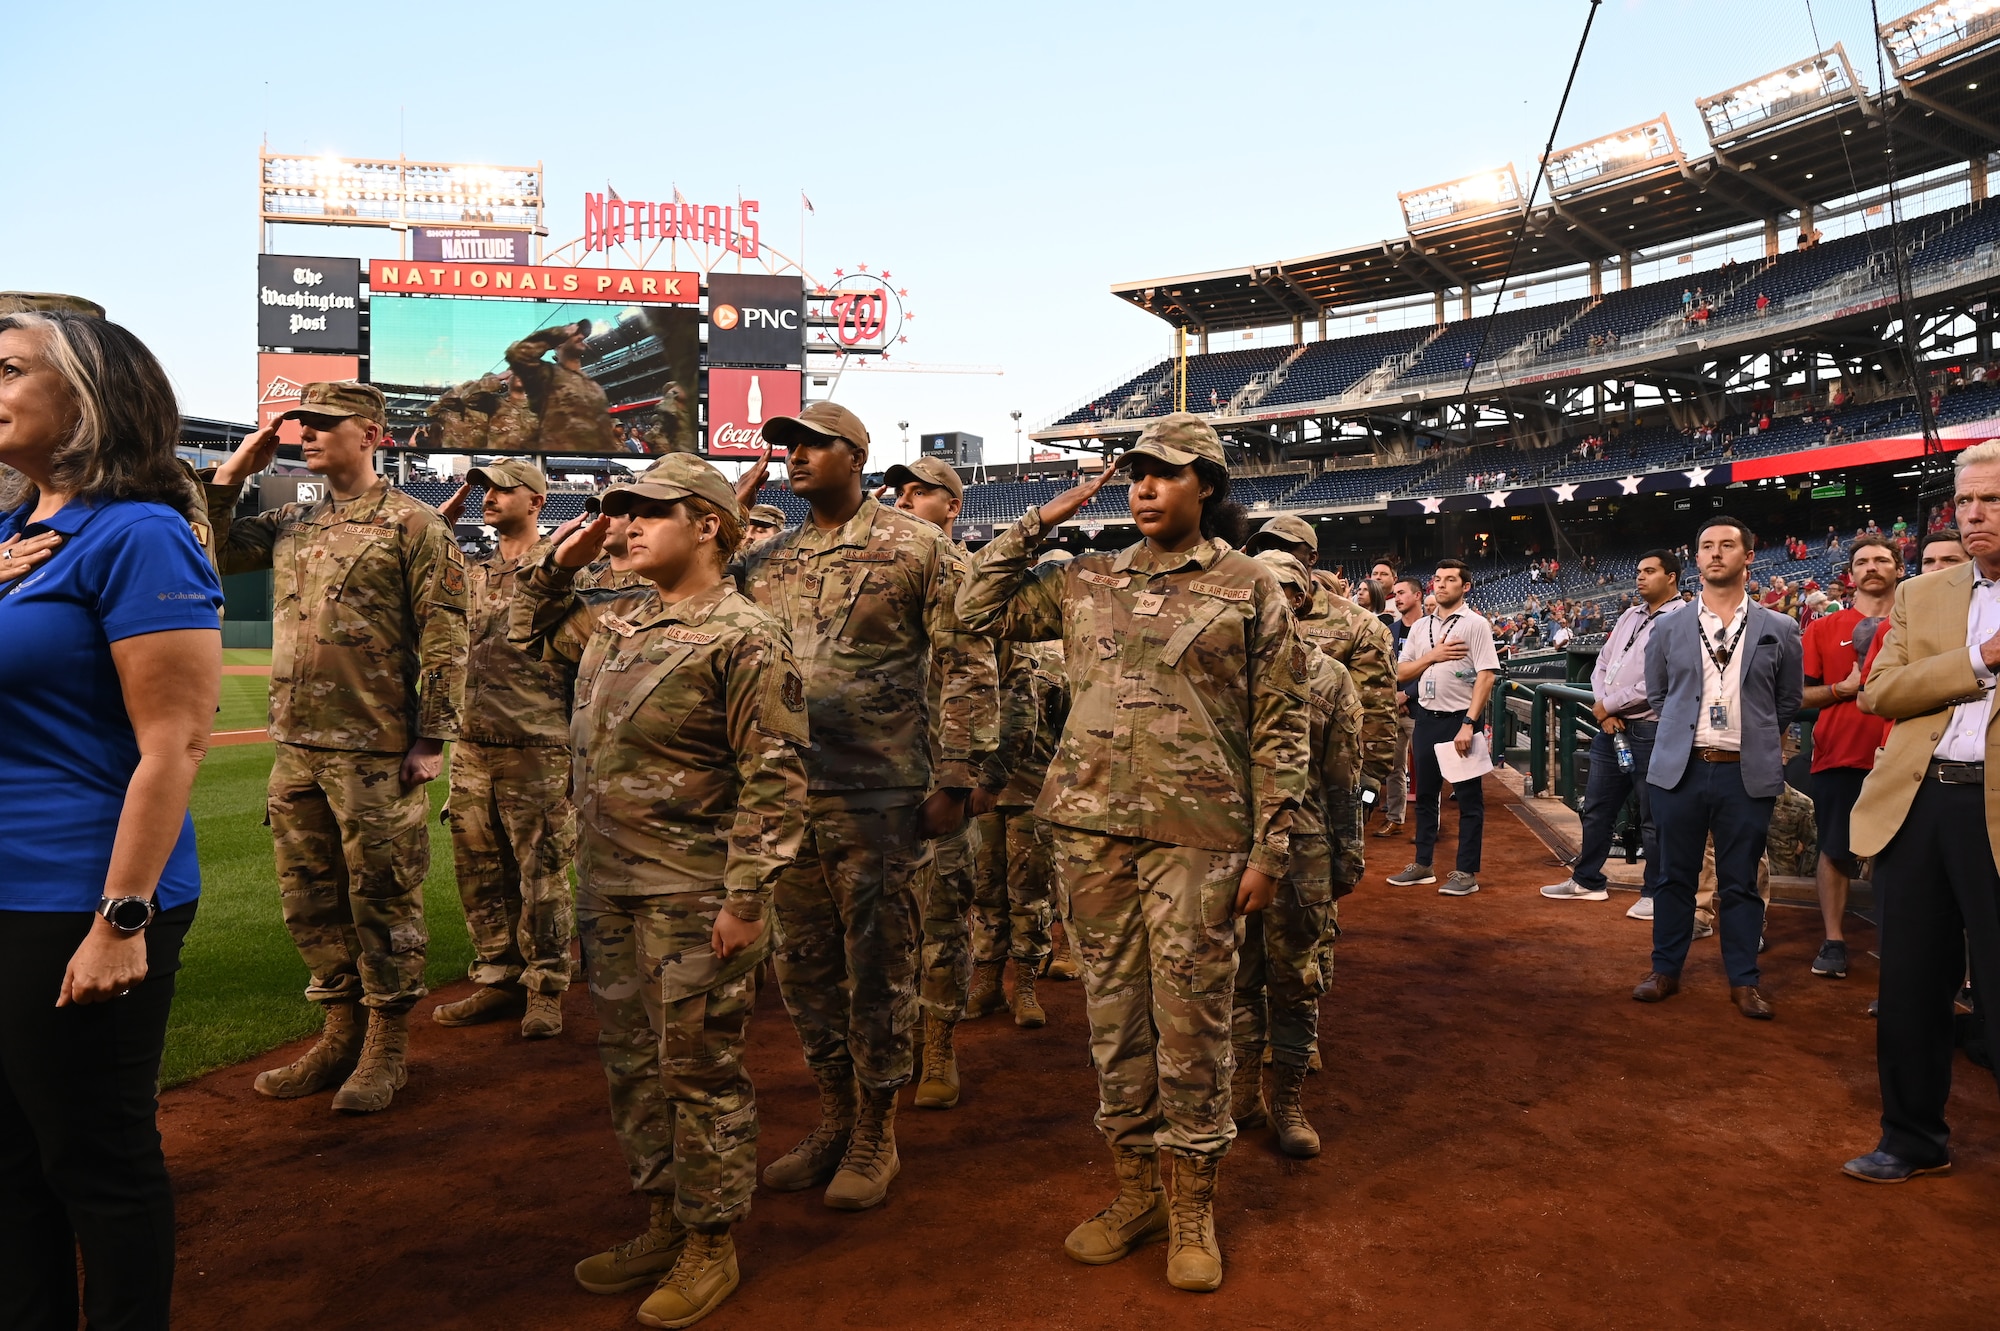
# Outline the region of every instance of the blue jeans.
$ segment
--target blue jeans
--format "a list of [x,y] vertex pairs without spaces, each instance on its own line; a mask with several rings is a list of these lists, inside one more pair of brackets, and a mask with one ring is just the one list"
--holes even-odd
[[1744,792],[1739,762],[1712,763],[1693,756],[1680,782],[1671,789],[1654,787],[1650,793],[1661,856],[1661,868],[1655,895],[1653,972],[1679,976],[1693,936],[1696,888],[1709,836],[1714,836],[1717,883],[1717,920],[1724,965],[1732,988],[1759,984],[1758,950],[1763,928],[1764,907],[1757,889],[1758,864],[1764,852],[1776,796],[1753,799]]
[[1601,732],[1592,740],[1584,805],[1580,814],[1582,825],[1580,853],[1571,875],[1575,882],[1594,891],[1602,889],[1606,881],[1602,868],[1609,855],[1617,817],[1637,786],[1644,864],[1642,895],[1651,899],[1657,890],[1659,867],[1659,841],[1651,810],[1651,797],[1646,777],[1658,723],[1632,720],[1625,725],[1635,767],[1631,773],[1620,771],[1610,734]]

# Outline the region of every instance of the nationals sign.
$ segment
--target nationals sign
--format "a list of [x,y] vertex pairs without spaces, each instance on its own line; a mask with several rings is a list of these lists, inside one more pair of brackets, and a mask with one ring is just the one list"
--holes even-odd
[[765,447],[760,433],[763,423],[776,416],[796,416],[801,409],[802,375],[800,371],[712,367],[708,371],[708,436],[710,457],[760,458]]
[[470,296],[493,296],[534,299],[556,297],[564,300],[618,304],[696,304],[700,296],[700,275],[693,272],[593,269],[484,263],[425,263],[373,260],[369,265],[370,292]]

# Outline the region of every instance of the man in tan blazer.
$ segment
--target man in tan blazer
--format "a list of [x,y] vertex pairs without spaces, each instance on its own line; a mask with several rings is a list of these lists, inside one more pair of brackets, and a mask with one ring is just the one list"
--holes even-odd
[[1973,562],[1925,574],[1898,587],[1885,642],[1866,680],[1865,696],[1873,713],[1895,722],[1852,811],[1852,853],[1877,856],[1873,879],[1881,906],[1881,968],[1877,1050],[1883,1130],[1877,1150],[1847,1162],[1843,1172],[1868,1182],[1895,1183],[1950,1169],[1945,1111],[1954,1050],[1952,1008],[1968,950],[1980,1000],[2000,992],[2000,847],[1991,833],[2000,807],[2000,732],[1992,727],[1995,672],[2000,664],[2000,442],[1988,441],[1960,453],[1954,490],[1958,526]]

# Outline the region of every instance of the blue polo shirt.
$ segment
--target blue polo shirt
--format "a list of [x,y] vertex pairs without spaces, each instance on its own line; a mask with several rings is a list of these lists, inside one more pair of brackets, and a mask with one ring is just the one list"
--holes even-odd
[[[220,629],[220,584],[184,516],[163,505],[115,500],[95,507],[73,502],[41,523],[28,523],[28,506],[0,517],[0,539],[55,530],[67,538],[55,553],[0,601],[0,839],[0,911],[93,911],[101,897],[125,794],[140,756],[109,646],[118,640],[172,629]],[[157,905],[165,910],[197,899],[200,884],[192,818],[188,815],[156,890]]]

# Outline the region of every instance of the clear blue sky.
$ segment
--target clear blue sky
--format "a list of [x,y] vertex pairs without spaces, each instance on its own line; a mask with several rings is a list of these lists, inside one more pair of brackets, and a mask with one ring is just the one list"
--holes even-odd
[[[546,164],[552,244],[582,232],[581,195],[610,181],[629,197],[760,198],[771,239],[795,249],[800,188],[812,197],[808,266],[890,266],[916,314],[903,356],[922,363],[1003,366],[1003,376],[848,375],[839,396],[869,423],[884,463],[903,454],[895,421],[917,433],[960,428],[986,436],[991,461],[1012,457],[1014,408],[1030,428],[1166,351],[1166,326],[1110,297],[1109,283],[1276,259],[1401,233],[1396,194],[1511,161],[1530,180],[1588,7],[1584,0],[1437,0],[1424,4],[603,5],[141,5],[74,2],[11,12],[5,35],[10,128],[0,165],[0,288],[71,291],[95,297],[162,355],[191,414],[253,419],[256,153],[266,131],[275,150]],[[1806,0],[1605,0],[1557,146],[1667,113],[1690,155],[1706,150],[1692,102],[1816,51]],[[1844,41],[1867,85],[1876,83],[1866,0],[1814,0],[1822,44]],[[394,254],[388,233],[290,229],[280,247],[296,253]],[[1916,5],[1891,0],[1885,20]]]

